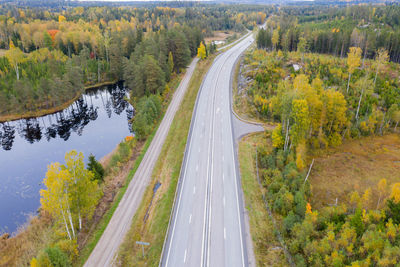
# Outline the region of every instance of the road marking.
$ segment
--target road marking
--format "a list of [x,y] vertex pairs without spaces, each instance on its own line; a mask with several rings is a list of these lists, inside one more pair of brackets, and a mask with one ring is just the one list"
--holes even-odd
[[224,156],[222,156],[222,162],[224,162]]
[[223,182],[224,180],[224,174],[223,172],[222,176]]
[[192,214],[190,214],[189,220],[189,224],[191,224],[192,216]]
[[226,239],[226,228],[224,226],[224,239]]
[[223,196],[223,205],[225,208],[225,196]]
[[193,189],[193,194],[195,194],[196,190],[196,189],[195,185]]
[[199,146],[198,152],[200,153],[201,149]]
[[199,167],[197,163],[196,168],[196,172],[197,172]]
[[218,114],[220,110],[219,106],[218,108],[217,106],[216,113],[217,114]]
[[186,262],[187,250],[185,248],[184,258],[183,262],[185,263]]

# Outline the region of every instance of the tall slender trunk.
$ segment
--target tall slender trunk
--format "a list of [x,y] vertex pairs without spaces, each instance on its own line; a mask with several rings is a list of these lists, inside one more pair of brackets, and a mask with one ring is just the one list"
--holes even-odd
[[360,105],[362,98],[364,90],[365,89],[362,89],[358,105],[356,115],[356,121],[358,121],[358,117],[360,106]]
[[68,226],[65,216],[65,214],[61,205],[59,206],[61,206],[61,210],[63,218],[64,224],[66,228],[67,233],[70,240],[72,240],[70,232]]
[[98,83],[100,83],[100,65],[99,61],[97,65],[98,69],[97,67],[98,71]]
[[353,74],[349,73],[348,84],[347,85],[347,89],[346,93],[348,93],[349,89],[349,85],[351,77],[351,75]]
[[394,130],[395,132],[399,123],[399,121],[397,121],[395,126]]
[[15,64],[15,69],[17,80],[19,80],[19,69],[18,64]]
[[69,207],[67,210],[69,221],[70,223],[73,236],[74,239],[75,237],[75,232],[72,219],[72,217]]

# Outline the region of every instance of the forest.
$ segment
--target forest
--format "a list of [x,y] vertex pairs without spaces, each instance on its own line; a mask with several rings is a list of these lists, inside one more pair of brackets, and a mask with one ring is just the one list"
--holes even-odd
[[[163,92],[165,83],[169,81],[172,73],[180,73],[197,53],[200,43],[215,30],[233,30],[239,32],[252,27],[266,17],[256,6],[248,6],[229,8],[221,6],[213,7],[204,6],[183,8],[157,7],[148,8],[84,7],[46,9],[42,8],[18,8],[12,5],[3,5],[0,9],[0,82],[0,118],[42,110],[54,111],[58,107],[77,98],[83,91],[86,86],[124,80],[135,96],[139,96]],[[157,78],[155,84],[145,77],[142,69],[150,69]]]
[[355,190],[338,203],[315,209],[311,206],[313,184],[308,180],[315,156],[332,147],[339,147],[344,141],[359,140],[366,136],[381,136],[392,133],[398,134],[400,121],[399,56],[398,6],[365,6],[333,7],[327,9],[290,7],[282,8],[281,13],[268,19],[266,30],[259,31],[257,38],[258,49],[248,52],[245,58],[245,75],[250,82],[246,92],[247,101],[255,118],[275,125],[274,130],[266,134],[265,143],[257,147],[261,180],[266,192],[265,196],[274,216],[279,223],[278,231],[282,234],[288,253],[287,260],[298,266],[396,266],[400,260],[400,186],[398,182],[389,185],[385,176],[380,181],[362,192]]

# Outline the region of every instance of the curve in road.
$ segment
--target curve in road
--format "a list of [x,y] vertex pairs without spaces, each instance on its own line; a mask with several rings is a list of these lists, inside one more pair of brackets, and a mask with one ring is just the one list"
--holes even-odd
[[235,152],[235,137],[233,133],[233,121],[230,100],[230,79],[236,60],[251,44],[254,40],[252,34],[243,39],[231,48],[217,57],[207,74],[200,89],[193,118],[182,171],[178,187],[178,192],[170,227],[166,240],[160,265],[169,267],[190,266],[247,266],[248,263],[244,230],[243,203],[241,197],[241,192],[239,175]]

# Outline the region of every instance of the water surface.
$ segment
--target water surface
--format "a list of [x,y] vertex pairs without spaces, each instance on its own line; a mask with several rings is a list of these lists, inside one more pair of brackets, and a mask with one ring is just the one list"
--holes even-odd
[[29,214],[35,214],[40,204],[40,198],[39,191],[43,186],[42,182],[49,164],[56,162],[64,163],[64,154],[73,149],[83,152],[86,161],[91,152],[98,159],[111,152],[124,137],[131,134],[131,126],[129,122],[134,112],[133,107],[125,100],[128,92],[120,85],[114,85],[88,91],[78,100],[61,112],[37,118],[25,119],[4,123],[0,123],[0,232],[15,232],[18,227],[26,222]]

